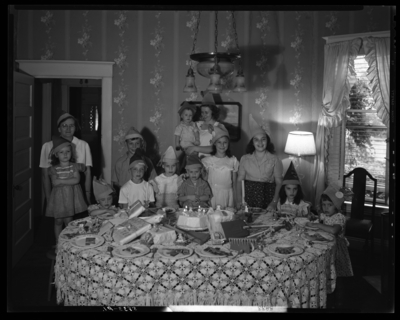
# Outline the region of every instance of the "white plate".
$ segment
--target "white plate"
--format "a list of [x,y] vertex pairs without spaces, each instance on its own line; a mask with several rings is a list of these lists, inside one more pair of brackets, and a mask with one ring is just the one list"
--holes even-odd
[[297,224],[302,227],[305,227],[305,224],[310,221],[308,218],[300,217],[296,217],[294,220],[296,224]]
[[69,226],[77,227],[80,222],[85,222],[85,226],[88,222],[87,218],[84,218],[80,219],[71,221],[68,225]]
[[[123,258],[133,258],[137,257],[142,256],[150,252],[150,251],[149,247],[143,245],[137,244],[126,244],[128,245],[121,246],[114,248],[113,253],[116,256]],[[132,252],[129,250],[136,250],[140,252],[134,253],[136,252]]]
[[171,214],[176,212],[176,209],[172,207],[164,207],[163,210],[164,210],[166,214]]
[[[104,243],[105,239],[102,237],[97,235],[91,234],[87,234],[85,235],[81,235],[74,238],[70,240],[71,245],[78,248],[86,248],[84,249],[94,248],[100,246]],[[95,238],[95,243],[87,245],[86,244],[86,238]]]
[[115,218],[115,214],[108,212],[107,213],[95,216],[96,217],[101,220],[107,220]]
[[[67,230],[61,233],[59,237],[59,238],[63,240],[68,241],[72,239],[77,236],[79,236],[78,229],[75,228],[70,230],[67,231]],[[72,237],[68,237],[68,235],[76,235]]]
[[[186,258],[192,255],[193,253],[193,249],[183,246],[173,246],[169,247],[159,247],[157,252],[156,254],[164,258],[171,259],[181,259]],[[186,254],[180,253],[174,256],[172,256],[168,253],[172,250],[177,250],[175,249],[180,249],[187,250],[190,252]]]
[[[303,238],[310,241],[318,243],[326,243],[334,241],[334,236],[331,235],[327,233],[323,232],[309,231],[307,231],[301,234],[302,238]],[[316,234],[317,234],[325,239],[327,240],[315,240],[312,236]]]
[[[231,251],[228,249],[224,247],[219,247],[208,245],[204,245],[206,246],[197,247],[196,246],[195,251],[198,255],[203,257],[215,259],[216,258],[232,258],[238,254],[238,252],[236,251]],[[225,256],[215,255],[209,252],[205,251],[204,251],[207,247],[218,248],[222,251],[223,251],[227,253],[231,252],[232,256]]]
[[[268,254],[273,254],[273,255],[278,257],[285,258],[293,256],[299,255],[305,251],[301,248],[297,246],[289,244],[280,244],[274,243],[264,248],[264,252]],[[279,248],[293,248],[294,252],[293,253],[285,254],[277,252],[276,253],[276,248]]]

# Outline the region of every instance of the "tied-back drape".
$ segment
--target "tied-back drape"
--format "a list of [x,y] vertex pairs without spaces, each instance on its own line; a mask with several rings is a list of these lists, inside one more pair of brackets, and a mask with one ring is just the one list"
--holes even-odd
[[367,76],[371,84],[373,98],[375,102],[375,106],[377,110],[377,115],[389,129],[390,109],[390,95],[389,97],[390,89],[390,38],[388,37],[382,38],[368,37],[363,39],[363,46],[365,54],[365,58],[368,63],[369,67],[367,71]]
[[327,44],[325,45],[324,56],[324,74],[323,83],[322,110],[317,124],[316,143],[316,156],[314,159],[314,178],[313,176],[314,203],[319,204],[320,196],[325,188],[326,165],[329,158],[327,153],[330,133],[330,128],[338,127],[341,123],[344,112],[349,107],[350,78],[355,76],[354,67],[354,61],[359,51],[361,44],[361,38],[357,38],[352,40]]

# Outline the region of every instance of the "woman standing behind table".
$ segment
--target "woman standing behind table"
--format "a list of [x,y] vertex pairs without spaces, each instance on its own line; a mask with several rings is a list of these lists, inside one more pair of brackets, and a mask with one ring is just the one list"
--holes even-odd
[[199,130],[200,138],[200,146],[191,146],[186,149],[186,155],[197,152],[200,159],[210,155],[213,149],[212,146],[211,141],[215,134],[214,128],[218,126],[218,127],[225,128],[223,124],[218,122],[219,114],[220,110],[216,105],[212,93],[206,93],[203,99],[200,107],[201,111],[201,121],[197,121],[196,124]]
[[[84,172],[84,183],[83,185],[85,198],[89,206],[91,203],[90,199],[91,191],[91,176],[92,158],[90,148],[88,143],[75,137],[74,134],[79,127],[77,119],[69,113],[63,113],[59,118],[57,122],[58,129],[61,137],[71,142],[73,146],[76,157],[76,163],[81,163],[85,165],[86,169]],[[48,171],[51,166],[51,162],[50,153],[53,147],[53,141],[45,142],[42,147],[39,167],[42,168],[42,182],[45,193],[46,204],[48,203],[50,198],[51,190],[52,189]],[[75,215],[73,219],[79,219],[88,216],[88,211],[83,212]]]
[[259,126],[250,113],[249,118],[249,126],[251,135],[251,139],[246,150],[246,154],[241,158],[239,168],[237,182],[237,190],[238,210],[242,201],[242,182],[244,179],[245,191],[245,201],[249,207],[257,207],[265,209],[269,211],[276,211],[279,195],[279,191],[281,187],[283,178],[283,166],[282,162],[275,154],[274,146],[270,139],[269,135],[265,132],[263,128]]

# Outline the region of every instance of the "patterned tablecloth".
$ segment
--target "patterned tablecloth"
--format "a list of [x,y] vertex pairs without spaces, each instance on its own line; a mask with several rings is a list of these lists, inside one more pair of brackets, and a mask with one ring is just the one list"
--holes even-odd
[[[302,228],[296,227],[290,231],[282,230],[276,233],[271,240],[277,243],[295,243],[305,250],[302,254],[284,259],[256,250],[249,254],[242,254],[237,257],[212,259],[199,257],[196,253],[187,258],[177,260],[167,259],[157,255],[151,259],[151,253],[131,260],[112,256],[106,251],[111,240],[109,232],[104,235],[105,241],[103,245],[92,249],[80,249],[71,245],[70,241],[60,241],[55,266],[55,282],[57,290],[57,301],[67,306],[157,306],[180,305],[234,305],[283,306],[293,308],[325,308],[327,294],[335,290],[336,276],[334,265],[335,242],[309,245],[301,236]],[[271,218],[263,214],[255,221],[263,223]],[[63,232],[71,231],[71,227],[67,227]],[[197,245],[193,243],[188,246],[193,248]]]

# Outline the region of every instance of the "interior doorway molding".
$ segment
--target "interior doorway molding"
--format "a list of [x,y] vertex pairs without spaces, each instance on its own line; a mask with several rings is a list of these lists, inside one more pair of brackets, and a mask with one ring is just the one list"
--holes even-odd
[[36,78],[67,78],[90,79],[101,79],[102,86],[101,109],[102,118],[101,121],[101,143],[103,158],[102,170],[104,179],[111,184],[112,160],[112,87],[113,65],[116,62],[98,61],[81,61],[59,60],[15,60],[19,65],[19,69]]

